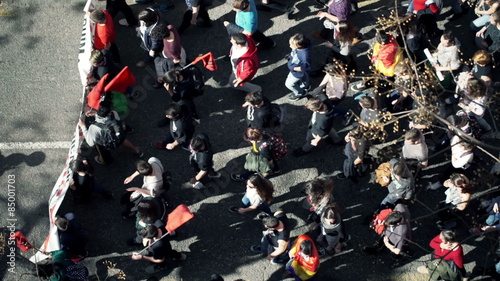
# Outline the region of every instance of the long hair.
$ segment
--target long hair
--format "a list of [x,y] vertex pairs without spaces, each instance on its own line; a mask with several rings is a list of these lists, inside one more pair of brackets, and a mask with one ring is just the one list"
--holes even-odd
[[346,42],[350,44],[352,44],[352,43],[356,36],[356,28],[351,24],[347,21],[339,21],[338,24],[338,32],[335,39],[341,42]]
[[313,180],[306,183],[306,192],[310,197],[311,203],[313,206],[317,206],[323,199],[323,198],[332,196],[333,188],[334,188],[332,180],[328,180],[323,178],[317,178]]
[[464,175],[463,174],[453,173],[450,177],[450,179],[453,185],[454,185],[457,187],[461,188],[462,192],[465,193],[472,194],[473,192],[473,187],[470,183],[469,179]]
[[272,201],[273,197],[274,188],[271,182],[268,180],[264,178],[259,174],[253,174],[248,180],[257,190],[258,195],[263,199],[266,204],[268,204]]

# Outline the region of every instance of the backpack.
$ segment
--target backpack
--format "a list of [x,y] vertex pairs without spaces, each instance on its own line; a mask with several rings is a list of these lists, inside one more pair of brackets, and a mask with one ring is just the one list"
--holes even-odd
[[109,150],[115,149],[122,144],[126,137],[125,131],[120,120],[115,119],[114,115],[112,112],[107,119],[104,124],[96,122],[93,124],[97,126],[102,130],[101,137],[101,142],[104,147]]
[[280,125],[283,121],[285,113],[285,109],[284,107],[277,104],[271,103],[271,116],[270,121],[269,123],[270,127],[276,127]]
[[384,231],[386,226],[384,225],[385,220],[390,213],[394,210],[390,209],[385,209],[383,210],[382,210],[375,216],[370,224],[370,226],[377,234],[381,235]]
[[80,264],[75,264],[68,266],[66,269],[66,279],[70,281],[87,281],[89,276],[89,272],[87,268],[84,265]]
[[274,160],[278,160],[283,158],[287,155],[288,151],[287,144],[284,139],[280,136],[276,134],[271,134],[273,135],[269,135],[269,139],[271,147],[273,158]]
[[203,88],[205,84],[204,74],[202,72],[197,66],[193,65],[186,69],[189,73],[190,76],[193,81],[194,87],[197,92],[196,96],[202,96],[204,92]]

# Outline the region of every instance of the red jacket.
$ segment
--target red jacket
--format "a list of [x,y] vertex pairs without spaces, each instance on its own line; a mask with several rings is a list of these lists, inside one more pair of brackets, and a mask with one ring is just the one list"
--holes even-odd
[[[250,36],[246,35],[247,39],[248,51],[240,57],[238,59],[236,69],[236,77],[242,80],[242,84],[251,80],[255,75],[258,69],[259,65],[259,60],[257,54],[257,48],[253,40]],[[231,56],[232,54],[232,48],[231,50]]]
[[442,249],[441,250],[440,245],[442,242],[441,238],[440,240],[440,235],[439,235],[432,239],[430,243],[430,247],[434,249],[434,258],[441,258],[447,261],[449,260],[453,260],[457,267],[462,268],[463,268],[463,256],[464,258],[462,246],[460,245],[453,250],[448,250]]
[[107,11],[101,9],[104,13],[106,18],[106,22],[103,24],[96,23],[95,29],[94,40],[94,46],[95,48],[100,50],[104,49],[107,44],[109,43],[113,43],[114,42],[116,38],[116,34],[112,17],[111,16]]
[[[414,11],[426,10],[425,9],[427,8],[426,1],[427,0],[415,0],[413,1]],[[435,14],[439,12],[439,9],[435,2],[431,4],[428,5],[429,9]]]

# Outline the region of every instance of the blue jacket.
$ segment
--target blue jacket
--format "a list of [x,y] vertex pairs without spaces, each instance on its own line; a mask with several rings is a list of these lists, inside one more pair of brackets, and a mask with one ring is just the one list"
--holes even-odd
[[[291,52],[287,65],[289,69],[293,76],[297,78],[301,78],[309,72],[311,68],[311,59],[310,55],[311,51],[310,44],[308,41],[308,45],[306,48],[302,49],[296,49]],[[294,71],[295,66],[296,67],[301,67],[301,71]]]

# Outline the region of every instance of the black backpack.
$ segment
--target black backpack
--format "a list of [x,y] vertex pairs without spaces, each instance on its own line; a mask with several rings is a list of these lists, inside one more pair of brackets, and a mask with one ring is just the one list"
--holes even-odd
[[102,145],[108,150],[115,149],[122,144],[126,137],[125,131],[120,120],[116,120],[112,112],[107,119],[104,124],[102,123],[95,122],[94,125],[98,126],[102,131],[100,140]]
[[203,88],[205,84],[204,74],[202,72],[197,66],[193,65],[186,69],[189,73],[190,77],[193,81],[194,87],[197,92],[196,96],[201,96],[204,92]]

